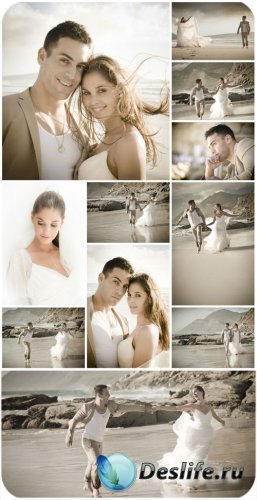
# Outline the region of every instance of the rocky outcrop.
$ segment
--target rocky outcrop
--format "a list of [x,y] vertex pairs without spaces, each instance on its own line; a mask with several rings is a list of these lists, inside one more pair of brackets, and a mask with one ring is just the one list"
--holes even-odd
[[8,409],[16,410],[27,409],[34,405],[46,404],[48,405],[52,403],[57,402],[57,396],[55,396],[51,397],[43,394],[30,394],[32,395],[24,396],[10,397],[2,400],[2,410],[10,410]]

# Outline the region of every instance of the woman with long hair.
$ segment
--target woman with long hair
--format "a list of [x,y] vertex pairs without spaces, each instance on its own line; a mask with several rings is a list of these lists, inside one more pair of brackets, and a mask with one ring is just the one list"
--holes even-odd
[[157,107],[147,103],[136,94],[133,83],[133,76],[129,78],[118,62],[107,56],[102,55],[90,58],[85,67],[79,91],[78,105],[80,118],[79,130],[85,131],[93,145],[89,157],[76,167],[74,177],[79,179],[92,180],[110,180],[114,179],[131,180],[146,180],[146,164],[155,165],[157,160],[157,148],[153,137],[155,133],[150,132],[147,122],[146,117],[151,115],[168,114],[169,106],[168,93]]
[[225,217],[238,217],[238,214],[233,214],[226,212],[228,211],[223,210],[221,204],[217,203],[214,208],[214,214],[213,221],[207,225],[209,226],[213,224],[213,228],[211,233],[204,241],[206,250],[213,253],[217,253],[222,251],[230,246],[230,241],[227,234],[226,227],[226,222]]
[[60,241],[60,232],[64,222],[65,212],[65,203],[61,195],[54,191],[45,191],[36,198],[31,213],[31,221],[33,228],[33,238],[26,248],[21,248],[12,255],[9,264],[7,274],[7,301],[9,305],[22,305],[26,304],[41,305],[70,305],[73,300],[74,294],[74,282],[72,272],[68,263],[64,259],[61,252]]
[[[183,462],[193,462],[195,466],[200,462],[204,462],[213,440],[214,431],[225,425],[224,420],[220,418],[210,404],[206,403],[205,398],[205,392],[203,387],[199,385],[195,385],[191,390],[192,402],[181,405],[168,405],[151,407],[155,410],[162,411],[175,411],[182,412],[182,415],[178,418],[173,426],[173,430],[178,437],[176,445],[173,451],[165,454],[159,463],[160,467],[166,467],[169,469],[174,465],[179,468]],[[173,484],[175,482],[183,488],[197,489],[202,480],[191,478],[172,480]]]
[[212,93],[212,96],[215,101],[212,105],[210,109],[210,119],[221,119],[227,116],[233,115],[233,106],[228,96],[228,90],[229,85],[228,84],[223,77],[220,77],[217,88],[216,92]]
[[128,295],[127,300],[131,313],[137,315],[137,323],[136,327],[130,335],[124,340],[119,343],[118,350],[118,360],[120,368],[151,367],[169,367],[169,344],[170,346],[168,317],[166,307],[161,297],[160,292],[152,278],[148,274],[141,273],[133,276],[130,280],[128,288]]

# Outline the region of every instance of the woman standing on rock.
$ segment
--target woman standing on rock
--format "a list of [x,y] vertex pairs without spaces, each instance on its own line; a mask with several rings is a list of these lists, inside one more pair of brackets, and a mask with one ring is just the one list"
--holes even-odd
[[[195,467],[200,462],[204,462],[213,440],[214,431],[219,429],[226,424],[216,413],[212,407],[205,401],[205,390],[199,385],[195,385],[191,391],[193,398],[193,402],[182,405],[177,405],[157,406],[153,407],[154,410],[163,411],[175,411],[182,412],[182,415],[178,418],[173,426],[173,430],[178,437],[176,445],[173,451],[165,454],[159,463],[161,467],[166,467],[169,469],[173,466],[180,467],[183,462],[193,462]],[[190,478],[188,479],[165,480],[168,482],[175,482],[184,489],[198,489],[201,479]]]

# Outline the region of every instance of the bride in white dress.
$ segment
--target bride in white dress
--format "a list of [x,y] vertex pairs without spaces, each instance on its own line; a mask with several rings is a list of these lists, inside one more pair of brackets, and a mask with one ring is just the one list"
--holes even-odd
[[166,308],[163,302],[158,289],[155,283],[149,275],[143,273],[135,275],[131,278],[128,289],[128,296],[127,300],[131,313],[137,315],[137,325],[133,332],[124,340],[119,343],[118,348],[118,362],[120,368],[151,367],[156,367],[167,368],[170,366],[169,335],[169,328]]
[[76,166],[74,178],[81,180],[112,180],[116,179],[129,180],[146,180],[146,167],[148,163],[155,165],[157,157],[157,150],[153,135],[148,126],[145,119],[146,115],[168,114],[169,107],[168,94],[158,106],[148,104],[135,94],[131,76],[126,75],[124,71],[116,61],[106,56],[103,55],[89,59],[82,77],[79,100],[80,130],[84,130],[91,143],[96,145],[91,150],[90,157]]
[[65,322],[61,324],[61,329],[55,337],[56,341],[56,343],[52,348],[51,346],[50,352],[52,357],[56,357],[57,359],[62,360],[68,357],[69,353],[68,348],[71,338],[72,339],[73,335],[67,330],[67,326]]
[[208,37],[199,36],[196,20],[194,16],[192,16],[186,20],[183,16],[180,20],[178,19],[176,20],[177,30],[177,43],[176,47],[205,47],[211,43],[212,39]]
[[157,196],[154,192],[147,203],[143,209],[142,213],[136,222],[135,226],[152,226],[165,224],[169,224],[169,213],[167,209],[157,205]]
[[[153,406],[154,410],[163,411],[179,411],[183,414],[178,418],[173,426],[173,430],[178,437],[176,445],[172,452],[165,453],[159,464],[162,467],[169,469],[175,466],[180,469],[182,462],[193,462],[196,467],[198,462],[203,462],[206,458],[213,440],[214,431],[223,427],[226,423],[219,417],[211,406],[205,402],[205,390],[200,386],[196,385],[192,390],[193,402],[182,405]],[[192,476],[192,479],[181,479],[177,478],[164,480],[170,484],[175,482],[184,489],[197,489],[201,483],[201,478]]]
[[[38,196],[34,203],[31,215],[34,237],[28,246],[17,251],[12,256],[9,262],[6,279],[7,299],[8,305],[23,305],[27,304],[38,305],[42,305],[69,306],[73,304],[74,297],[78,296],[77,287],[77,279],[66,260],[62,256],[59,241],[60,231],[64,222],[65,210],[65,204],[61,195],[54,191],[45,191]],[[21,221],[21,227],[23,227],[23,221]]]
[[220,204],[216,203],[214,210],[214,217],[212,222],[207,225],[209,226],[214,225],[210,235],[204,239],[205,246],[205,250],[213,253],[217,253],[222,251],[230,246],[230,241],[227,234],[226,227],[226,222],[225,217],[238,217],[238,215],[229,213],[223,210]]
[[237,323],[236,322],[233,328],[232,327],[232,332],[231,341],[230,341],[228,346],[229,354],[233,355],[237,355],[241,353],[242,352],[241,337],[241,333]]
[[228,96],[228,82],[227,84],[222,76],[219,80],[218,87],[216,93],[212,94],[212,96],[215,102],[210,108],[210,119],[221,119],[227,116],[233,115],[233,106]]

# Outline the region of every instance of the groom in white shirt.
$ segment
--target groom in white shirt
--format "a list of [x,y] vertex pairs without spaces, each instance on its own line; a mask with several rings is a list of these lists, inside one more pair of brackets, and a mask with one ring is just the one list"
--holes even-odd
[[96,291],[93,296],[89,297],[87,303],[87,368],[118,368],[118,344],[128,335],[128,322],[114,307],[122,298],[125,294],[129,284],[129,280],[134,272],[130,263],[125,259],[121,257],[116,257],[105,264],[102,271],[98,277],[98,286]]

